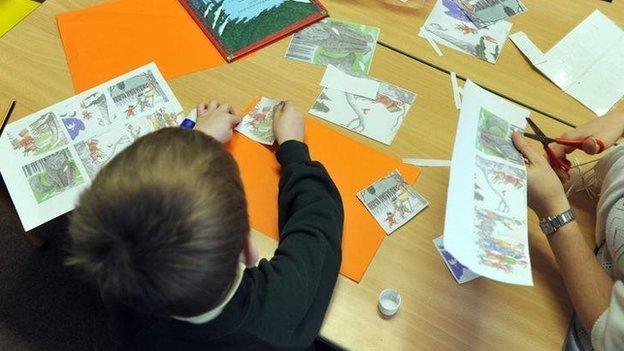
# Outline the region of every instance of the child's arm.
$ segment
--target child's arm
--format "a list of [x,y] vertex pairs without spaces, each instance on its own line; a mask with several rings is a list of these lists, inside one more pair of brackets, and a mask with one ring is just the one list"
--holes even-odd
[[280,146],[277,157],[282,167],[279,198],[279,218],[280,242],[273,258],[269,262],[262,260],[257,269],[250,272],[256,280],[259,298],[257,315],[262,317],[253,324],[259,336],[275,346],[290,347],[308,347],[318,334],[334,288],[341,262],[341,240],[344,214],[340,195],[328,173],[320,163],[311,161],[307,147],[303,142],[303,118],[292,104],[286,103],[283,114],[275,119],[275,134]]

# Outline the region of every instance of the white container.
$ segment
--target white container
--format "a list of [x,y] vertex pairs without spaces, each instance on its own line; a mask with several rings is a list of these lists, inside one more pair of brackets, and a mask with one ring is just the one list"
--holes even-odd
[[397,290],[391,289],[385,289],[380,293],[379,297],[378,306],[379,310],[384,316],[391,317],[397,313],[401,303],[401,297]]

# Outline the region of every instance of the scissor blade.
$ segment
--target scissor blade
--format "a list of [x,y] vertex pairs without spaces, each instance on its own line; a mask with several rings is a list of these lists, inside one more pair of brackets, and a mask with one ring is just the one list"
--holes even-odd
[[528,123],[535,133],[535,136],[540,139],[535,139],[543,143],[546,147],[549,143],[545,135],[541,130],[530,118],[526,118],[526,119]]
[[526,132],[524,134],[525,137],[541,142],[545,141],[549,144],[552,143],[556,143],[556,140],[546,137],[542,137],[538,135]]

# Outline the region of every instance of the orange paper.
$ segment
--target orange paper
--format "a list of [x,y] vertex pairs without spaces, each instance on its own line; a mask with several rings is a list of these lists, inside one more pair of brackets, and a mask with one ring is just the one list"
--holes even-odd
[[[306,118],[306,140],[313,159],[319,161],[326,167],[341,193],[344,205],[345,220],[342,245],[343,255],[341,273],[356,282],[360,281],[386,234],[361,202],[356,198],[356,193],[372,184],[395,169],[399,170],[408,183],[414,184],[420,173],[418,169],[403,164],[398,160],[361,144],[325,126],[312,118]],[[235,132],[234,137],[228,147],[238,162],[248,201],[250,219],[252,227],[274,238],[278,239],[278,185],[280,173],[280,167],[272,150]]]
[[76,93],[83,91],[138,67],[155,61],[165,78],[172,78],[223,64],[226,62],[180,3],[176,0],[118,0],[82,10],[57,15],[58,25]]

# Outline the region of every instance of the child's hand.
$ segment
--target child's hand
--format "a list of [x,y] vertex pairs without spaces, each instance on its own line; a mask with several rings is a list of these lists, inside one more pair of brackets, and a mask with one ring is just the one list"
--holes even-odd
[[296,106],[292,102],[288,101],[284,103],[284,104],[281,110],[276,111],[274,118],[274,134],[279,145],[287,141],[292,140],[303,142],[304,138],[304,120],[303,116]]
[[[614,112],[598,118],[565,133],[561,137],[565,139],[583,139],[589,137],[583,145],[583,151],[588,154],[593,155],[601,151],[596,139],[603,141],[605,148],[611,147],[624,134],[624,113],[618,112]],[[576,148],[572,147],[552,144],[551,148],[558,156],[562,157],[569,153],[573,152]]]
[[213,100],[208,103],[200,103],[197,107],[197,123],[195,129],[203,132],[206,134],[211,136],[222,143],[226,143],[232,138],[233,132],[233,128],[241,121],[241,117],[237,116],[233,108],[227,104],[220,104],[217,100]]

